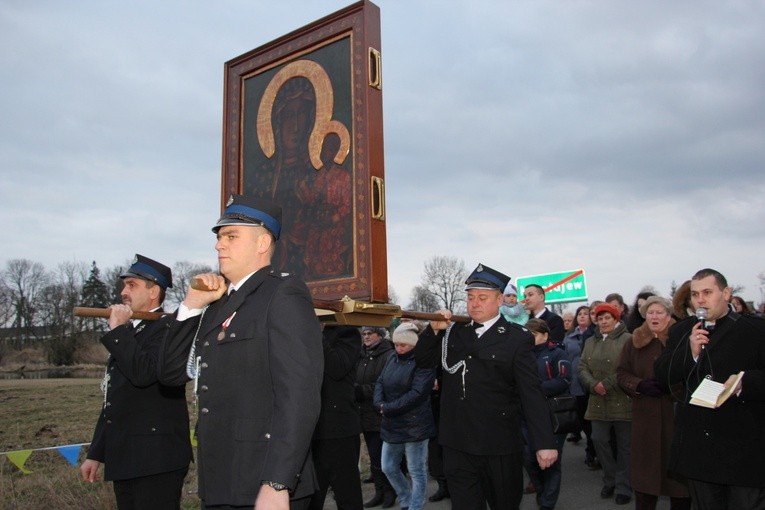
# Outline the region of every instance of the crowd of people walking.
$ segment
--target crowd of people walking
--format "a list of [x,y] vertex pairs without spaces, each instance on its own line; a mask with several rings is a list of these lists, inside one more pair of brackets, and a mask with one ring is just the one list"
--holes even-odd
[[[184,384],[193,379],[198,413],[196,420],[198,492],[203,508],[322,510],[331,490],[338,510],[382,507],[420,510],[427,502],[449,498],[454,510],[518,509],[524,494],[534,494],[540,510],[556,508],[564,478],[561,461],[565,443],[586,440],[585,468],[602,471],[601,498],[647,510],[655,509],[659,497],[669,497],[672,510],[765,509],[765,427],[765,321],[734,295],[722,273],[704,268],[677,289],[671,301],[649,292],[638,294],[631,308],[617,292],[561,317],[547,306],[544,287],[531,284],[518,290],[503,273],[479,263],[465,281],[467,319],[441,309],[429,323],[403,321],[392,332],[379,325],[357,327],[319,322],[306,283],[270,266],[281,231],[282,209],[271,202],[234,194],[213,228],[221,272],[196,275],[176,313],[151,323],[132,317],[135,312],[159,312],[172,279],[170,268],[141,254],[123,274],[122,304],[109,307],[109,331],[100,339],[111,355],[101,387],[105,399],[81,473],[83,481],[112,480],[119,508],[179,508],[183,481],[191,458]],[[367,448],[374,495],[363,502],[359,465],[362,435]],[[428,472],[438,481],[438,491],[427,497]],[[719,397],[697,396],[700,388]],[[530,482],[524,490],[524,469]]]
[[[676,290],[673,301],[650,292],[640,292],[630,306],[617,292],[558,316],[544,304],[544,290],[534,285],[526,289],[531,300],[507,281],[498,308],[503,323],[519,325],[530,336],[536,380],[545,398],[568,393],[576,398],[577,430],[552,436],[557,458],[543,467],[537,462],[535,438],[529,431],[522,405],[519,411],[523,442],[522,465],[528,481],[522,493],[534,496],[541,510],[556,508],[563,478],[561,465],[565,444],[584,441],[585,455],[583,468],[601,473],[601,490],[592,497],[612,500],[617,505],[633,504],[637,510],[654,510],[660,497],[667,497],[673,510],[693,508],[688,479],[669,469],[677,408],[686,405],[688,387],[682,383],[671,384],[657,375],[654,366],[667,348],[671,329],[676,323],[695,321],[696,302],[689,280]],[[445,445],[449,459],[451,438],[448,434],[438,434],[439,425],[451,428],[454,424],[439,419],[440,406],[450,404],[441,400],[442,369],[465,378],[464,365],[454,369],[449,356],[458,346],[448,333],[449,345],[430,346],[431,361],[423,362],[425,349],[416,347],[421,337],[433,345],[433,336],[443,332],[436,326],[405,321],[393,332],[391,339],[379,328],[361,328],[366,337],[376,337],[373,346],[384,345],[385,359],[380,365],[375,382],[363,377],[371,359],[366,340],[358,367],[357,396],[369,395],[361,407],[374,410],[381,419],[381,442],[372,436],[367,448],[382,448],[382,455],[369,452],[376,492],[364,507],[393,507],[391,500],[397,497],[401,508],[420,509],[426,502],[424,479],[428,470],[439,483],[434,502],[455,495],[451,482],[462,485],[461,471],[443,467],[440,454],[434,461],[433,446]],[[471,504],[454,497],[451,508],[505,508],[487,486],[492,482],[480,481],[479,503]],[[731,312],[756,317],[748,303],[734,296],[726,303]],[[460,401],[469,393],[463,378],[458,388]],[[502,478],[485,465],[480,476]],[[382,469],[375,466],[375,459],[382,457]],[[696,506],[700,508],[728,508],[732,506]],[[756,503],[740,508],[763,508]],[[395,491],[385,499],[388,486]],[[476,358],[480,351],[468,348]],[[471,354],[462,359],[470,364]],[[428,457],[426,443],[432,446]]]

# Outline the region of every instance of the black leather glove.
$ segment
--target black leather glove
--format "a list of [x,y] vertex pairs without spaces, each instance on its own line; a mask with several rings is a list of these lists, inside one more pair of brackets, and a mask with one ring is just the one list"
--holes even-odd
[[637,393],[648,396],[655,397],[659,397],[664,393],[663,389],[658,380],[654,378],[641,380],[637,385],[636,389]]

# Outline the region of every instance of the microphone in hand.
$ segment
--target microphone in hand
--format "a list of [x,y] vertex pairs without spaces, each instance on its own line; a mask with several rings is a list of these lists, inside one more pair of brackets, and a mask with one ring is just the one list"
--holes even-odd
[[[708,312],[706,308],[700,307],[695,310],[695,315],[700,325],[700,329],[705,329],[706,323],[708,316]],[[705,348],[702,343],[701,348],[703,349]]]

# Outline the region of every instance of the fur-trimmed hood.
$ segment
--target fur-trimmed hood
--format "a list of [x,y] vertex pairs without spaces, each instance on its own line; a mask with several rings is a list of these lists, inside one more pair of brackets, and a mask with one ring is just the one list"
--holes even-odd
[[657,338],[665,348],[668,339],[670,327],[677,322],[674,318],[671,318],[667,328],[655,336],[648,327],[648,323],[646,322],[632,332],[632,341],[635,348],[640,349],[650,344],[653,338]]

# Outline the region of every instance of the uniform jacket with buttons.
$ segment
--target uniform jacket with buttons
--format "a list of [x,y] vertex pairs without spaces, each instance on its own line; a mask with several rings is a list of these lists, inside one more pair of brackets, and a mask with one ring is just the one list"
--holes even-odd
[[[616,421],[631,421],[631,400],[618,383],[617,376],[617,367],[620,354],[625,344],[631,341],[632,337],[627,331],[624,322],[619,322],[611,333],[607,334],[604,341],[603,334],[597,329],[595,335],[587,340],[581,355],[578,371],[580,383],[590,394],[585,418],[589,420]],[[606,389],[606,395],[602,396],[594,392],[594,387],[601,381]]]
[[159,351],[170,318],[164,318],[156,321],[142,321],[134,328],[131,323],[114,328],[99,340],[110,353],[106,371],[106,394],[103,408],[99,416],[87,458],[104,463],[104,479],[109,480],[124,480],[187,468],[192,458],[186,397],[184,385],[167,386],[159,383],[156,370]]
[[[504,455],[521,453],[523,449],[520,420],[522,408],[535,445],[540,449],[554,449],[555,445],[549,408],[542,391],[533,350],[534,338],[528,330],[501,317],[478,339],[469,324],[455,323],[449,332],[446,364],[449,368],[461,361],[465,361],[464,384],[462,368],[450,374],[445,367],[443,371],[439,430],[439,442],[443,445],[472,455]],[[421,334],[414,350],[418,366],[434,367],[441,361],[443,333],[435,334],[429,325]]]
[[[201,358],[198,385],[198,453],[199,495],[206,505],[253,505],[264,480],[286,485],[292,498],[303,498],[313,493],[317,487],[310,450],[311,441],[320,411],[320,394],[324,364],[320,326],[314,312],[312,298],[305,284],[296,278],[283,275],[266,266],[255,273],[234,293],[210,304],[200,320],[199,316],[171,323],[161,364],[162,380],[174,381],[186,378],[186,363],[191,343],[198,328],[195,354]],[[231,319],[224,331],[222,324]]]

